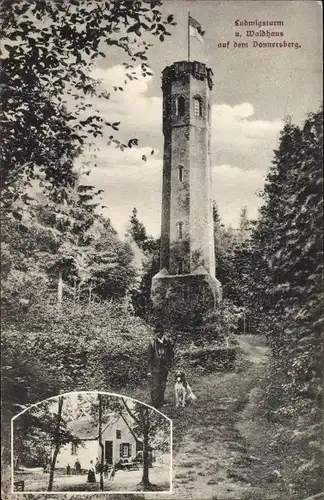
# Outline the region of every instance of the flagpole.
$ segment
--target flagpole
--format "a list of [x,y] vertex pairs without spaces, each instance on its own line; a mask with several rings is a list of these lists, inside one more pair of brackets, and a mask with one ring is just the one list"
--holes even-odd
[[190,11],[188,11],[188,24],[187,28],[188,44],[188,61],[190,61],[190,21],[189,23],[190,19]]

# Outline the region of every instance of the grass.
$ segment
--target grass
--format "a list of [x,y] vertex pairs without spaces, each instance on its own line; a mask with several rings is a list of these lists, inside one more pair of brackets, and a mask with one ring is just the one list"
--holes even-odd
[[[195,404],[185,408],[178,409],[174,407],[173,382],[173,373],[170,374],[166,396],[169,405],[162,409],[164,413],[173,420],[173,467],[174,475],[172,496],[166,493],[141,496],[123,495],[123,500],[131,499],[160,500],[244,500],[289,500],[289,496],[284,492],[279,492],[277,483],[267,483],[267,475],[274,462],[270,452],[266,449],[267,437],[271,429],[266,429],[263,423],[259,423],[258,408],[258,399],[254,397],[263,378],[266,367],[267,350],[265,341],[256,336],[241,336],[237,350],[237,368],[231,372],[212,372],[207,374],[200,370],[190,368],[187,372],[189,382],[198,399]],[[143,385],[134,388],[126,387],[122,394],[149,403],[149,385],[144,381]],[[109,494],[109,500],[121,500],[121,496]],[[103,498],[94,494],[89,497],[94,500]],[[240,476],[246,478],[247,483],[240,481]],[[256,457],[249,461],[248,456]],[[235,474],[229,477],[230,470]]]
[[[255,432],[255,421],[259,412],[255,411],[255,418],[245,420],[245,409],[250,401],[250,396],[263,378],[267,359],[267,348],[264,340],[254,336],[241,336],[237,349],[237,366],[241,369],[230,372],[213,372],[208,374],[190,369],[186,372],[191,386],[198,399],[195,404],[180,410],[176,409],[172,404],[165,408],[164,413],[173,420],[173,447],[174,451],[173,462],[174,473],[173,494],[170,498],[163,496],[163,500],[185,500],[189,498],[193,500],[239,500],[258,499],[259,491],[255,491],[259,479],[262,484],[262,500],[271,500],[277,488],[276,484],[267,485],[264,481],[265,474],[268,464],[258,460],[260,454],[251,443],[250,438]],[[169,401],[173,399],[171,382],[165,396]],[[256,457],[256,460],[244,460],[248,456]],[[288,500],[287,495],[276,498],[282,500]],[[245,426],[243,435],[241,429],[243,419]]]

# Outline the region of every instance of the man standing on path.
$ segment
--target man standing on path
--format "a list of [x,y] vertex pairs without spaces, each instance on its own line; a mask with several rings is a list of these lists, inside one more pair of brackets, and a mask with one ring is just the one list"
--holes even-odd
[[155,338],[150,341],[148,349],[148,377],[150,378],[151,388],[151,404],[156,408],[160,408],[164,403],[164,395],[168,373],[172,365],[174,353],[173,352],[173,346],[161,327],[157,327]]

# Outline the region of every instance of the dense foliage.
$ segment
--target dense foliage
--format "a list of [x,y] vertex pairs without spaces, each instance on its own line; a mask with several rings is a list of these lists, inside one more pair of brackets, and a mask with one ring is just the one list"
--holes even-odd
[[249,272],[245,283],[250,289],[249,299],[260,328],[268,337],[272,350],[271,370],[264,397],[269,419],[283,423],[282,431],[277,438],[277,445],[286,448],[289,454],[288,478],[300,496],[322,491],[323,483],[322,469],[323,455],[321,451],[323,390],[323,285],[322,281],[323,263],[323,211],[322,142],[323,138],[322,123],[323,116],[321,112],[310,114],[304,124],[299,127],[287,121],[281,135],[279,146],[267,178],[263,196],[264,200],[259,219],[252,236]]
[[153,276],[159,272],[160,266],[160,238],[155,239],[147,233],[145,226],[138,218],[138,212],[136,208],[134,208],[130,217],[127,232],[140,250],[142,259],[142,270],[138,287],[132,291],[132,300],[136,314],[150,323],[154,322],[154,316],[151,298],[151,286]]
[[130,315],[122,304],[118,306],[112,302],[96,303],[84,307],[81,303],[75,305],[69,300],[64,301],[61,307],[45,298],[39,297],[39,302],[35,303],[26,313],[22,314],[23,326],[6,326],[2,336],[3,370],[2,384],[4,389],[2,399],[3,421],[3,431],[9,432],[8,420],[18,412],[30,404],[51,396],[71,390],[106,390],[117,391],[122,387],[142,382],[146,374],[146,364],[142,362],[146,357],[146,351],[150,333],[147,327],[141,320]]
[[[169,35],[168,27],[175,24],[171,14],[164,20],[159,9],[160,0],[148,1],[130,0],[90,1],[86,3],[80,0],[65,2],[58,0],[39,0],[31,1],[11,0],[1,2],[0,11],[1,24],[0,35],[2,40],[1,103],[3,115],[1,150],[2,164],[1,186],[4,208],[11,209],[15,201],[26,195],[25,188],[33,180],[48,181],[50,194],[63,186],[72,186],[74,181],[73,161],[87,143],[91,145],[96,136],[102,136],[104,128],[112,128],[112,134],[119,129],[120,122],[111,122],[104,120],[88,98],[94,96],[103,100],[109,100],[111,93],[102,90],[98,82],[91,77],[90,71],[94,64],[107,56],[107,50],[118,50],[128,61],[123,63],[127,71],[125,83],[135,79],[134,64],[140,63],[143,77],[150,73],[147,61],[147,52],[151,44],[142,36],[146,33],[162,41]],[[131,139],[124,144],[110,134],[109,143],[123,149],[137,144],[137,139]],[[114,86],[111,92],[122,92],[124,87]]]
[[[28,1],[1,1],[1,95],[2,114],[1,143],[2,234],[1,285],[3,377],[3,430],[7,439],[10,428],[9,419],[27,405],[70,389],[119,387],[131,380],[136,383],[145,370],[142,360],[149,332],[141,320],[133,317],[126,298],[133,288],[136,276],[130,244],[120,241],[110,221],[102,216],[98,208],[101,192],[83,181],[82,174],[89,174],[88,165],[77,172],[75,161],[82,163],[84,148],[92,147],[95,139],[109,130],[108,145],[124,150],[138,145],[137,138],[121,141],[115,137],[121,123],[105,121],[91,99],[109,100],[112,93],[123,91],[127,82],[137,78],[134,66],[140,64],[142,77],[150,74],[146,56],[152,41],[169,37],[168,27],[175,25],[172,14],[163,19],[159,8],[161,1],[117,0],[84,2],[80,0],[68,2],[42,0]],[[102,90],[99,83],[91,77],[91,69],[101,59],[105,58],[113,48],[127,71],[125,81],[112,87],[110,93]]]

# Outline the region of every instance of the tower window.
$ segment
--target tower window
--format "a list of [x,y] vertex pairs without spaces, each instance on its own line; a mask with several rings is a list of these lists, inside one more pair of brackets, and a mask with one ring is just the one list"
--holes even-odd
[[194,97],[194,115],[197,116],[201,117],[202,115],[202,101],[200,97],[196,97],[195,99]]
[[177,223],[177,233],[178,239],[183,239],[183,222],[181,221]]
[[185,111],[185,98],[182,96],[178,97],[177,97],[175,101],[175,112],[176,116],[180,118],[181,117],[184,115]]
[[180,165],[179,167],[178,165],[178,177],[180,182],[184,181],[183,180],[183,175],[184,167]]

